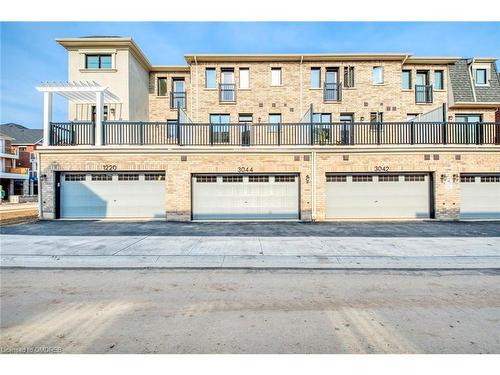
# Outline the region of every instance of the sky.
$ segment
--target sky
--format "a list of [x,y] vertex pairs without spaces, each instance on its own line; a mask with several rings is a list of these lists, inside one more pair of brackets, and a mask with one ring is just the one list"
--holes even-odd
[[[185,64],[184,54],[195,53],[349,53],[376,52],[401,52],[424,56],[492,57],[500,58],[500,23],[420,22],[397,23],[393,22],[212,22],[135,22],[131,23],[117,22],[1,22],[0,30],[0,123],[13,122],[32,128],[41,128],[43,120],[43,96],[35,88],[41,81],[67,81],[67,54],[65,49],[54,41],[55,38],[97,35],[110,35],[129,36],[134,39],[153,65],[171,65]],[[54,121],[66,121],[66,99],[55,97],[54,102]]]

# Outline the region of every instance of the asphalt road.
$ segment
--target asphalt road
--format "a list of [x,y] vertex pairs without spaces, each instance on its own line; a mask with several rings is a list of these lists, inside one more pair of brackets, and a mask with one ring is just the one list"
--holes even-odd
[[0,347],[2,352],[49,349],[66,353],[500,353],[500,273],[493,271],[431,272],[331,271],[145,270],[23,270],[2,269],[1,274],[1,310]]

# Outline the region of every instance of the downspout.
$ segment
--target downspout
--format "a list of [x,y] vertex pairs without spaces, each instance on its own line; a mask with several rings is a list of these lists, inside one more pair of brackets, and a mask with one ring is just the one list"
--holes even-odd
[[198,57],[194,56],[195,63],[196,81],[196,121],[199,122],[199,84],[198,67],[197,58]]
[[475,86],[473,80],[472,64],[474,64],[475,60],[475,58],[472,58],[472,60],[468,67],[469,71],[469,78],[471,85],[472,89],[473,97],[474,102],[477,102],[476,94],[475,90]]
[[299,99],[300,105],[300,109],[299,113],[303,114],[303,77],[302,72],[303,56],[301,56],[299,71],[300,71],[300,94]]
[[316,151],[312,150],[311,154],[312,160],[311,183],[312,181],[312,206],[311,219],[314,223],[316,220],[316,196],[317,192],[316,175]]

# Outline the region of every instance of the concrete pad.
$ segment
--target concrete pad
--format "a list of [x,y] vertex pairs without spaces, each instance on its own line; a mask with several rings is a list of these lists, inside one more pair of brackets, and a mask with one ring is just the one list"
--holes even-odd
[[160,237],[150,236],[131,245],[119,251],[116,255],[120,256],[127,255],[187,255],[194,245],[201,241],[201,237],[174,236],[168,237],[164,236]]
[[208,256],[198,255],[196,256],[160,256],[155,263],[155,267],[168,268],[220,268],[223,263],[224,256]]
[[259,237],[264,255],[290,256],[297,255],[306,255],[327,254],[328,250],[324,247],[322,242],[319,238],[313,237]]
[[1,242],[1,255],[15,254],[38,255],[111,255],[132,244],[140,240],[145,237],[127,236],[111,236],[107,237],[99,236],[32,236],[7,235],[2,235]]
[[339,267],[343,269],[355,268],[370,269],[496,269],[500,268],[500,256],[494,257],[471,257],[449,256],[413,257],[383,257],[378,256],[374,257],[338,257]]
[[26,256],[2,256],[0,258],[1,267],[15,267],[38,268],[145,268],[154,266],[158,257],[156,256],[69,256],[48,256],[44,255]]
[[191,255],[261,255],[261,246],[258,238],[246,237],[201,237],[199,242],[195,244],[189,253]]

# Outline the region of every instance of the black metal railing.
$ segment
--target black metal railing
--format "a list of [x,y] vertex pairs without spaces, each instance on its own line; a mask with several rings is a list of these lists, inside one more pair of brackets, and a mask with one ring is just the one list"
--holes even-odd
[[[232,146],[259,146],[354,145],[434,145],[458,144],[489,145],[500,144],[500,123],[487,122],[481,123],[449,122],[370,122],[352,123],[348,122],[322,123],[262,123],[226,124],[161,122],[104,121],[102,132],[103,145],[172,145],[195,146],[225,145]],[[50,134],[51,145],[94,145],[94,123],[70,122],[68,123],[51,123]]]
[[340,102],[342,99],[342,83],[326,83],[325,81],[324,86],[324,101],[327,102]]
[[171,92],[170,95],[170,107],[171,109],[175,109],[179,108],[186,109],[186,92],[184,91],[182,92]]
[[95,144],[95,128],[93,122],[51,122],[49,132],[50,145],[62,146],[85,145],[91,145]]
[[125,122],[114,121],[110,122],[104,122],[103,127],[103,145],[174,145],[178,143],[179,126],[177,122]]
[[219,84],[219,101],[222,102],[236,102],[236,85],[234,84]]
[[432,103],[433,101],[433,86],[431,85],[415,85],[415,102],[418,103]]

